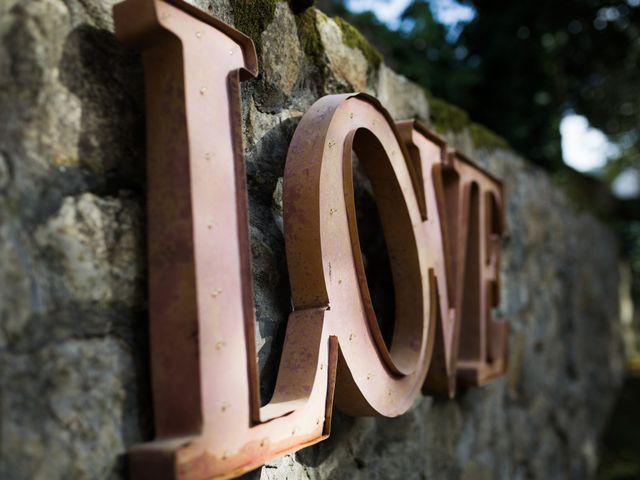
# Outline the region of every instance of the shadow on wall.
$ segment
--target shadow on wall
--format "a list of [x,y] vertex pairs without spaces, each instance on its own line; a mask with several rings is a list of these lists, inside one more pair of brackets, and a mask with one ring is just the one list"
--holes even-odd
[[80,99],[82,108],[81,133],[78,143],[79,163],[95,173],[106,175],[106,191],[112,183],[114,189],[127,189],[140,192],[144,186],[145,162],[144,144],[145,134],[144,112],[145,108],[143,68],[140,55],[129,50],[117,41],[113,33],[82,24],[70,32],[66,40],[62,57],[59,65],[60,79],[69,90]]
[[[266,405],[273,394],[283,344],[287,318],[291,310],[291,300],[284,242],[282,212],[282,183],[288,146],[297,124],[297,119],[288,118],[266,132],[255,145],[245,146],[251,254],[251,266],[256,323],[255,327],[258,340],[256,347],[259,370],[261,404]],[[249,110],[243,106],[243,114]]]

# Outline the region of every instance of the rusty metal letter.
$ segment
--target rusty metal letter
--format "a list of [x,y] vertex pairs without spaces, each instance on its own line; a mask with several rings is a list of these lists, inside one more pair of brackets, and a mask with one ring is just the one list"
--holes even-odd
[[[118,38],[142,50],[145,68],[147,111],[149,286],[150,332],[156,441],[132,448],[129,462],[133,478],[201,479],[231,477],[326,436],[324,422],[331,369],[326,345],[321,348],[323,308],[291,314],[276,395],[272,404],[260,409],[255,357],[254,320],[251,287],[245,178],[240,125],[239,78],[257,73],[257,62],[252,42],[234,29],[180,0],[127,0],[113,8]],[[265,421],[290,412],[296,412],[272,422]],[[324,355],[324,369],[319,368],[319,355]]]
[[449,202],[453,191],[457,192],[457,185],[446,181],[448,170],[446,170],[447,150],[446,143],[427,129],[419,122],[411,120],[398,123],[398,128],[407,147],[417,180],[421,195],[425,200],[425,218],[423,223],[428,244],[427,248],[430,255],[430,266],[435,277],[438,294],[438,307],[435,313],[435,331],[433,356],[427,379],[423,388],[424,393],[453,398],[456,390],[458,347],[460,334],[458,309],[456,307],[456,285],[454,279],[455,264],[452,259],[449,237],[456,234],[457,219],[449,218],[456,207]]
[[505,320],[493,318],[492,310],[499,305],[500,279],[500,242],[504,227],[503,188],[500,182],[474,164],[471,160],[456,152],[449,152],[447,171],[456,173],[448,177],[452,185],[445,185],[445,191],[448,187],[454,192],[447,205],[452,223],[456,222],[457,235],[451,237],[451,247],[455,264],[456,304],[459,312],[461,334],[458,361],[458,377],[462,384],[477,386],[485,384],[505,373],[507,366],[507,346],[508,324]]
[[503,188],[501,183],[461,154],[448,150],[444,141],[416,121],[398,122],[398,127],[406,143],[427,203],[427,220],[424,225],[428,230],[429,250],[435,253],[434,268],[438,282],[439,312],[432,363],[423,391],[430,394],[454,396],[457,381],[466,385],[482,385],[503,374],[506,370],[508,325],[504,320],[492,318],[492,309],[499,305],[500,240],[504,229]]
[[[429,270],[430,256],[420,208],[406,151],[398,133],[386,110],[373,98],[363,94],[326,96],[317,101],[302,118],[290,146],[284,180],[285,241],[295,311],[317,308],[325,308],[325,338],[336,338],[339,345],[338,377],[335,393],[336,404],[343,412],[353,415],[373,415],[396,416],[406,411],[419,393],[428,369],[433,344],[432,321],[436,289]],[[390,255],[397,302],[393,341],[388,350],[381,336],[370,299],[360,251],[353,195],[351,163],[354,150],[372,182]]]

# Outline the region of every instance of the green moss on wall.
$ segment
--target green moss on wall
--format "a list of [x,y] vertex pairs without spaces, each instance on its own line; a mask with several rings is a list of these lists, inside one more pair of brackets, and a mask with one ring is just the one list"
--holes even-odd
[[322,14],[314,8],[310,8],[295,17],[299,39],[306,58],[311,63],[321,68],[325,67],[324,50],[319,32],[317,26],[316,19],[316,15]]
[[370,65],[376,70],[382,62],[383,58],[382,54],[372,46],[360,32],[356,28],[341,17],[334,17],[334,20],[341,29],[343,42],[350,47],[359,49],[364,55]]
[[430,112],[430,118],[433,125],[438,133],[445,133],[448,131],[458,132],[469,125],[470,122],[468,114],[463,110],[443,100],[434,97],[428,92]]
[[260,55],[262,46],[261,43],[261,34],[273,20],[277,3],[283,0],[230,0],[231,5],[234,18],[234,23],[236,28],[251,38],[255,45],[258,55]]
[[474,122],[473,121],[469,127],[470,134],[473,142],[476,147],[495,148],[510,148],[506,140],[484,126]]
[[480,124],[471,121],[467,113],[460,108],[445,101],[435,97],[427,90],[425,90],[429,101],[430,111],[430,120],[436,131],[441,134],[448,132],[459,132],[467,127],[474,145],[479,148],[509,148],[507,141],[489,129]]

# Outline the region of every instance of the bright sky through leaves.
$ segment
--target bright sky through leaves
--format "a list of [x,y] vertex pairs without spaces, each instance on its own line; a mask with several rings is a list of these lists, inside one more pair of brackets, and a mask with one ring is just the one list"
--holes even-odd
[[[349,9],[354,12],[360,12],[369,10],[373,11],[380,20],[392,28],[398,28],[400,25],[400,16],[412,0],[347,0],[346,4]],[[468,6],[463,6],[459,4],[454,0],[440,0],[431,2],[434,14],[438,21],[446,25],[453,25],[459,22],[467,22],[473,19],[475,14],[474,9]]]
[[617,150],[615,146],[610,143],[602,132],[591,127],[587,119],[583,116],[572,114],[567,114],[561,121],[560,128],[562,139],[562,150],[565,163],[575,169],[582,172],[586,172],[602,168],[606,163],[608,158],[616,154]]

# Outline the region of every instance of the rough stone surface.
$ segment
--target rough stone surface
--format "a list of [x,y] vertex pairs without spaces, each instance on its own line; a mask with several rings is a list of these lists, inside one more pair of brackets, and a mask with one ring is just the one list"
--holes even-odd
[[382,64],[379,69],[376,96],[394,118],[399,119],[412,118],[416,118],[423,122],[429,122],[429,110],[425,90],[416,85],[387,67],[386,65]]
[[286,3],[281,3],[276,6],[275,19],[262,34],[262,42],[270,46],[263,52],[262,59],[263,76],[266,80],[282,90],[285,94],[290,95],[297,82],[300,73],[299,64],[301,60],[302,53],[299,40],[296,35],[282,35],[282,32],[296,32],[295,18]]
[[[144,151],[143,74],[140,57],[119,45],[114,38],[110,0],[6,0],[0,3],[0,434],[0,479],[66,479],[125,478],[124,453],[130,445],[152,439],[145,282]],[[517,479],[590,478],[597,463],[598,437],[622,376],[623,358],[618,309],[618,252],[613,234],[587,214],[576,211],[545,175],[509,151],[475,149],[467,129],[446,134],[448,140],[506,182],[508,231],[504,244],[502,314],[511,320],[511,369],[506,377],[484,388],[465,391],[453,402],[422,397],[406,415],[396,419],[352,418],[336,413],[330,440],[272,462],[246,478],[415,479]],[[282,178],[288,143],[301,116],[321,95],[361,89],[380,97],[395,118],[417,117],[429,122],[429,101],[422,90],[383,66],[372,68],[359,50],[345,46],[334,21],[316,14],[320,52],[303,51],[297,20],[286,3],[277,3],[274,21],[262,34],[262,76],[243,85],[243,127],[250,198],[250,216],[257,324],[256,334],[263,398],[270,394],[290,304],[282,234]],[[198,0],[193,3],[231,23],[233,10],[227,0]],[[313,62],[324,58],[327,69]]]
[[352,91],[365,91],[367,88],[367,75],[369,68],[368,63],[363,53],[356,48],[351,47],[343,43],[343,34],[337,23],[333,20],[324,16],[319,16],[317,26],[324,49],[329,61],[329,68],[332,73],[338,80],[341,85]]

